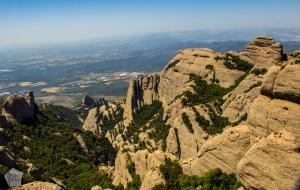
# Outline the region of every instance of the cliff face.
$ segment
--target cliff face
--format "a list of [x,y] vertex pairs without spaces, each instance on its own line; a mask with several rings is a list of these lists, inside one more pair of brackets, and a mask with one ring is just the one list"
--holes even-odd
[[[130,81],[124,114],[124,120],[115,129],[115,134],[111,141],[119,147],[128,147],[122,152],[128,152],[136,167],[143,167],[143,172],[137,172],[142,180],[142,189],[150,189],[155,185],[151,183],[150,177],[161,179],[159,171],[146,167],[150,156],[141,156],[141,149],[145,149],[138,144],[132,143],[124,138],[128,132],[119,129],[127,125],[129,130],[135,127],[133,117],[142,106],[151,104],[156,100],[162,102],[163,114],[163,122],[170,127],[165,138],[167,148],[159,154],[166,155],[171,155],[180,161],[184,173],[191,175],[201,175],[213,168],[220,168],[226,172],[236,174],[245,189],[283,189],[292,188],[294,184],[300,177],[299,158],[300,136],[300,101],[300,74],[299,55],[298,50],[288,56],[284,53],[282,45],[269,36],[259,36],[250,42],[242,52],[227,52],[219,53],[209,49],[185,49],[180,51],[158,75],[149,75],[135,81]],[[151,131],[152,121],[157,118],[157,113],[139,129],[134,132],[138,137],[138,142],[141,143],[146,137],[148,143],[152,141]],[[126,164],[121,165],[122,159],[116,159],[116,166],[115,173],[126,173]],[[130,181],[129,174],[115,180],[115,184],[125,184]],[[147,144],[146,148],[162,150],[161,146]],[[143,160],[143,166],[134,159]],[[288,166],[283,164],[287,162]]]

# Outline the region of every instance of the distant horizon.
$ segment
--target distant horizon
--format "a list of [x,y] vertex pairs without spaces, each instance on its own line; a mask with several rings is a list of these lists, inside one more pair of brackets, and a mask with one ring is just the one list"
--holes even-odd
[[[22,43],[6,44],[4,45],[0,43],[0,50],[11,49],[35,48],[44,47],[52,47],[64,45],[68,46],[71,45],[80,44],[93,43],[99,41],[111,41],[126,40],[131,39],[137,37],[137,38],[150,36],[161,35],[171,35],[187,33],[198,32],[212,32],[212,35],[225,33],[232,32],[237,32],[235,33],[241,32],[242,34],[247,31],[248,32],[252,30],[257,31],[262,31],[270,35],[272,35],[267,32],[274,32],[277,30],[299,30],[297,34],[297,39],[290,41],[300,41],[300,31],[300,27],[282,28],[245,28],[223,29],[200,29],[186,30],[168,31],[162,32],[140,33],[136,33],[124,35],[116,35],[95,37],[83,39],[77,39],[62,41],[48,42]],[[258,35],[266,35],[261,33],[256,33],[256,34],[246,39],[230,39],[222,40],[202,41],[199,42],[207,42],[207,43],[215,41],[215,42],[226,41],[248,41]]]
[[249,28],[257,29],[272,28],[300,28],[300,0],[295,0],[284,1],[278,0],[254,0],[250,1],[230,0],[221,0],[205,1],[189,0],[185,1],[175,0],[168,0],[162,1],[158,0],[146,1],[130,0],[126,1],[118,0],[103,1],[91,0],[45,0],[41,1],[37,0],[0,0],[0,47],[19,46],[31,44],[50,44],[79,41],[103,38],[111,38],[121,36],[136,35],[156,33],[164,33],[180,31],[205,30],[225,30]]

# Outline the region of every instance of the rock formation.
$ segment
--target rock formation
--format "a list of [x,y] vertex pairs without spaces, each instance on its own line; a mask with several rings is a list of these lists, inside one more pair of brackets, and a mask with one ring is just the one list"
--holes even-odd
[[125,125],[128,125],[133,119],[133,114],[137,112],[137,110],[144,105],[148,105],[151,104],[156,100],[158,100],[158,91],[159,77],[156,73],[151,75],[147,75],[139,78],[140,79],[130,81],[129,84],[127,95],[127,97],[124,108],[124,115],[123,117],[125,121]]
[[3,104],[2,114],[5,118],[7,123],[13,125],[19,122],[21,123],[25,123],[34,121],[36,116],[37,108],[36,103],[35,105],[34,99],[33,92],[29,91],[25,97],[17,96],[19,95],[14,95],[8,96],[5,100]]

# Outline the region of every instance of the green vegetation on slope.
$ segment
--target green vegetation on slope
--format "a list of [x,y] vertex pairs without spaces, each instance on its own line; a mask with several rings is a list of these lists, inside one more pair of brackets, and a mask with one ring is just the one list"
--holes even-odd
[[131,162],[128,166],[128,168],[127,166],[129,172],[132,177],[132,180],[128,185],[127,189],[132,190],[139,190],[141,185],[141,180],[139,176],[139,175],[136,174],[136,171],[135,166],[133,162]]
[[191,123],[187,114],[185,113],[186,112],[182,113],[182,118],[183,122],[189,131],[190,133],[194,133],[194,131]]
[[161,102],[157,101],[154,101],[153,104],[143,106],[134,116],[134,122],[128,128],[128,130],[125,135],[124,138],[128,140],[132,143],[138,144],[138,142],[140,146],[139,148],[141,149],[146,148],[144,142],[139,142],[138,135],[141,131],[145,131],[149,129],[153,130],[148,134],[150,138],[157,142],[161,141],[162,143],[162,149],[165,150],[166,148],[166,140],[170,126],[165,124],[163,120],[163,115],[164,111]]
[[160,166],[160,170],[166,182],[166,185],[159,185],[154,187],[154,190],[170,190],[168,189],[177,190],[192,190],[196,189],[207,190],[235,190],[239,188],[241,184],[237,180],[234,174],[228,174],[224,173],[219,169],[215,169],[211,170],[200,177],[198,176],[190,176],[183,174],[182,168],[177,161],[172,161],[168,159],[165,164]]
[[[66,184],[67,189],[89,189],[95,185],[101,185],[105,188],[113,188],[111,181],[105,174],[98,172],[96,166],[101,165],[113,164],[116,156],[116,151],[106,138],[97,138],[91,133],[86,133],[80,130],[75,129],[63,121],[48,107],[40,111],[38,118],[40,120],[35,124],[31,126],[17,125],[9,129],[5,129],[5,133],[8,135],[9,139],[7,146],[10,151],[13,152],[16,158],[26,159],[41,171],[40,175],[32,176],[27,176],[25,181],[23,183],[35,180],[44,181],[53,181],[53,177],[62,181],[65,186]],[[87,147],[88,152],[84,151],[74,136],[74,133],[81,135]],[[23,163],[18,163],[18,169],[27,174],[27,166]],[[23,147],[28,147],[30,151],[25,151]],[[24,136],[30,137],[25,139]]]
[[239,70],[244,72],[247,73],[253,68],[253,65],[250,63],[242,59],[241,59],[237,56],[232,55],[230,54],[226,54],[225,58],[223,59],[225,60],[224,65],[226,67],[229,69],[234,70]]

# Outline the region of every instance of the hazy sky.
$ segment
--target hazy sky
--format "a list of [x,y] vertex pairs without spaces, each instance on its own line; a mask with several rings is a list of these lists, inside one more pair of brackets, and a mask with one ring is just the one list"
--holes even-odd
[[175,31],[182,30],[205,29],[222,29],[241,28],[300,27],[300,0],[0,0],[0,47],[13,44],[34,43],[48,43],[89,39],[94,38],[118,35],[123,35],[141,33]]

